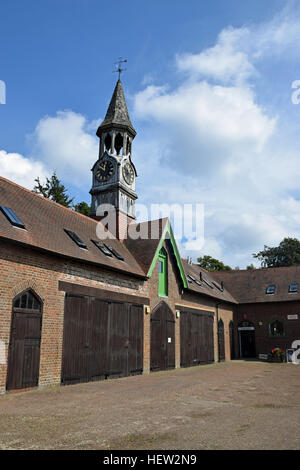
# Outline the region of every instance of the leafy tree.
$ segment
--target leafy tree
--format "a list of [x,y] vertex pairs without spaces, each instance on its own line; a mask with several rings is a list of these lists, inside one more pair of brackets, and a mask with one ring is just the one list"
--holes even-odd
[[73,203],[74,198],[68,198],[67,191],[65,187],[58,178],[55,171],[49,180],[48,176],[44,185],[40,182],[40,178],[38,176],[35,180],[36,184],[33,190],[35,193],[40,194],[45,197],[66,207],[71,208]]
[[91,209],[89,205],[85,202],[83,201],[79,203],[74,205],[74,210],[84,215],[89,216],[90,216]]
[[245,268],[248,270],[255,270],[256,269],[254,265],[252,264],[254,263],[252,263]]
[[265,245],[263,250],[253,255],[253,257],[259,259],[262,267],[276,267],[285,266],[300,265],[300,241],[295,238],[288,238],[283,239],[277,247],[269,247]]
[[212,271],[231,271],[232,269],[230,266],[226,265],[221,261],[215,259],[208,255],[204,255],[203,257],[199,257],[197,260],[200,267],[202,267],[207,270]]

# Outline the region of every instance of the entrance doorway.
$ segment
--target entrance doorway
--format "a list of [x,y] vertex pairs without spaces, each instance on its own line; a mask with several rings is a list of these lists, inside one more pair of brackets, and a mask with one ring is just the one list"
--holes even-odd
[[243,323],[239,325],[238,330],[239,334],[240,356],[242,358],[255,358],[256,356],[255,339],[255,329],[253,324],[249,322],[243,322]]
[[39,377],[40,351],[42,320],[42,306],[40,302],[31,291],[26,291],[19,295],[14,301],[12,315],[11,334],[9,347],[8,360],[7,382],[6,386],[7,390],[21,389],[30,387],[34,387],[38,385]]
[[165,302],[160,302],[154,309],[151,314],[151,349],[150,370],[153,371],[163,370],[175,368],[175,321],[173,313]]

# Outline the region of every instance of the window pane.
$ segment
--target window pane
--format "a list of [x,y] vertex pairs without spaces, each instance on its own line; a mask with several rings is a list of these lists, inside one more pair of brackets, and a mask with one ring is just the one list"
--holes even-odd
[[159,261],[158,264],[158,269],[159,273],[163,273],[163,265],[162,261]]
[[26,308],[27,302],[27,295],[26,293],[22,295],[21,300],[21,308]]
[[297,292],[298,290],[298,285],[297,283],[294,283],[290,284],[289,288],[289,292]]
[[277,320],[270,324],[270,334],[273,336],[283,336],[284,334],[283,322],[277,321]]
[[27,307],[28,309],[32,309],[33,303],[33,296],[30,294],[28,294],[28,303]]
[[269,285],[266,290],[266,293],[269,294],[273,294],[275,291],[275,285]]

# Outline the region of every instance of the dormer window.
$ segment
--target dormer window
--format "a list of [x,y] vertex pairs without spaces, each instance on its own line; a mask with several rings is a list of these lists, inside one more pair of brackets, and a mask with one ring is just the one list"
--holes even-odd
[[274,294],[275,292],[275,285],[269,285],[266,290],[266,294]]
[[298,283],[291,283],[289,286],[289,293],[294,293],[298,292]]

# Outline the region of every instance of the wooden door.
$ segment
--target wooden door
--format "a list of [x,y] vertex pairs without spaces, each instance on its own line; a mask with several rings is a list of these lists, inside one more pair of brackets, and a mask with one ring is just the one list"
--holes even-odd
[[143,367],[143,306],[119,302],[111,302],[92,297],[67,294],[65,301],[64,336],[63,343],[62,384],[91,381],[142,373]]
[[175,321],[173,313],[165,302],[161,302],[153,311],[151,315],[151,336],[150,367],[151,371],[170,369],[175,367]]
[[225,345],[224,328],[224,324],[222,320],[220,319],[218,323],[218,341],[219,357],[219,361],[224,361],[225,359]]
[[109,344],[108,348],[108,358],[109,362],[108,367],[108,372],[111,377],[119,377],[128,375],[128,359],[129,337],[129,322],[127,305],[122,303],[113,303],[110,305],[109,324],[109,336],[108,340]]
[[234,336],[234,326],[233,321],[230,321],[229,327],[229,331],[230,349],[230,356],[231,360],[235,359],[235,353]]
[[34,387],[38,385],[39,377],[40,351],[42,320],[41,304],[37,299],[29,290],[15,299],[12,315],[11,331],[8,358],[7,384],[6,385],[7,390],[21,389],[30,387]]
[[205,313],[199,313],[194,310],[185,310],[180,312],[180,335],[181,367],[188,367],[194,365],[210,363],[214,361],[213,324],[213,318],[209,312]]
[[141,374],[143,371],[143,305],[136,305],[132,304],[130,307],[129,316],[129,330],[128,361],[128,374],[131,375]]

